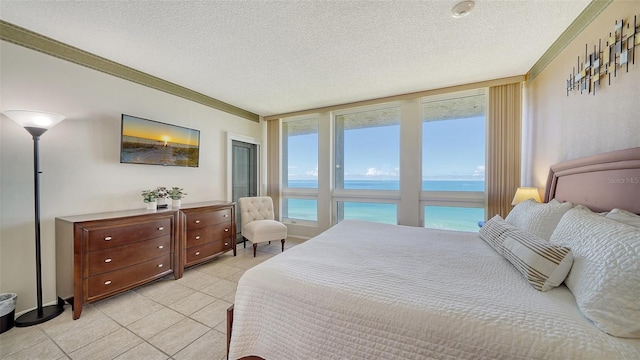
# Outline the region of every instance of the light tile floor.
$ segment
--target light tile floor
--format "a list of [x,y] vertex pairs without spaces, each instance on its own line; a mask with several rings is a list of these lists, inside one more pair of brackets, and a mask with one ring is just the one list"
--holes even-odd
[[[77,359],[160,360],[173,359],[177,360],[226,359],[226,310],[234,301],[237,282],[245,271],[281,252],[281,243],[277,242],[258,244],[257,258],[253,258],[252,244],[248,242],[246,249],[239,243],[236,258],[230,251],[207,263],[186,269],[183,277],[177,281],[170,276],[112,297],[84,306],[79,320],[72,320],[71,305],[65,305],[65,312],[52,320],[35,326],[20,328],[15,327],[0,335],[0,359],[14,360],[23,359]],[[296,240],[288,240],[285,244],[285,250],[297,244]]]

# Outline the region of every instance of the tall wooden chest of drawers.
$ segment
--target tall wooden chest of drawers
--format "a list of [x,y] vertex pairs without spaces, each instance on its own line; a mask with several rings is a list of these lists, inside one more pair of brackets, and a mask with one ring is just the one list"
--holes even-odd
[[73,305],[73,318],[77,319],[81,315],[83,304],[99,300],[165,276],[172,273],[176,279],[182,275],[181,253],[179,248],[177,212],[171,210],[151,212],[144,210],[125,211],[56,218],[56,289],[58,297]]
[[235,204],[226,202],[213,202],[190,204],[180,209],[181,225],[181,235],[183,239],[183,257],[182,259],[184,267],[195,265],[211,259],[221,253],[233,250],[234,256],[236,255],[235,238],[236,238],[235,219]]

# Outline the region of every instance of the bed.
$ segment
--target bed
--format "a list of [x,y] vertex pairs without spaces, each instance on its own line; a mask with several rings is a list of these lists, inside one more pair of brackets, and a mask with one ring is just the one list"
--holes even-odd
[[[228,313],[229,359],[454,359],[639,359],[640,352],[640,303],[635,296],[640,293],[640,228],[632,225],[635,214],[640,214],[640,148],[632,148],[566,162],[551,167],[543,204],[532,203],[513,210],[512,220],[491,218],[478,234],[345,220],[318,236],[288,250],[247,271],[239,281],[234,305]],[[512,248],[520,237],[565,250],[565,257],[541,286],[524,273],[517,262],[500,252]],[[535,226],[524,230],[515,225],[527,207],[546,215],[552,205],[566,210],[556,218],[549,240],[536,229],[550,225],[539,221],[543,215],[528,218]],[[589,238],[601,239],[606,246],[595,251],[585,251],[594,241],[583,244]],[[567,273],[559,280],[556,275],[564,265]],[[613,216],[627,216],[631,223],[624,223]],[[554,277],[557,283],[542,291]],[[505,226],[494,236],[492,230]]]

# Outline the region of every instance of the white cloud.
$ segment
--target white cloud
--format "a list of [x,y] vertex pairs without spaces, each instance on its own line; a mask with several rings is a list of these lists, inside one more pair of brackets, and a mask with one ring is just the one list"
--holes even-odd
[[374,168],[369,168],[365,174],[365,176],[380,176],[385,174],[381,171],[377,170]]
[[475,172],[474,170],[473,176],[484,176],[485,174],[485,166],[483,165],[479,165],[481,166],[477,166]]
[[318,175],[318,166],[316,165],[315,169],[307,171],[305,173],[306,176],[312,176],[317,177]]
[[372,167],[370,169],[369,167],[364,175],[365,176],[371,177],[386,176],[390,176],[394,177],[398,176],[399,172],[399,168],[395,168],[393,171],[389,171],[377,170],[376,168]]

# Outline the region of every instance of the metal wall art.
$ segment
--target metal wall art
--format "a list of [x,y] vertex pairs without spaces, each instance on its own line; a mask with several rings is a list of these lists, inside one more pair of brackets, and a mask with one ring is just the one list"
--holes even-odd
[[589,45],[585,43],[585,56],[581,59],[578,55],[577,67],[574,67],[566,83],[567,97],[571,92],[590,93],[595,95],[597,87],[601,86],[602,81],[607,81],[609,86],[611,83],[611,76],[615,77],[621,72],[628,72],[630,63],[635,65],[635,51],[636,47],[640,47],[640,26],[637,14],[632,21],[619,20],[615,22],[614,32],[610,33],[603,46],[603,40],[599,39],[598,44],[593,46],[593,50],[589,54]]

